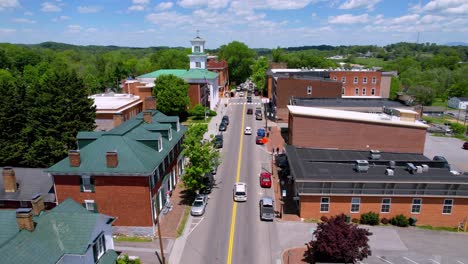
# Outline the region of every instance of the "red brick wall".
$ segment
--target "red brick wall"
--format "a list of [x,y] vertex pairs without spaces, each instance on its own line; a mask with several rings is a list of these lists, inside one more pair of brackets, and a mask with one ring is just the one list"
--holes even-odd
[[193,108],[195,105],[200,103],[201,93],[200,89],[201,89],[199,84],[189,84],[189,90],[188,94],[190,99],[190,108]]
[[[378,213],[381,219],[385,218],[389,219],[398,214],[402,214],[408,217],[413,217],[417,219],[417,225],[446,226],[457,226],[459,222],[468,216],[468,198],[455,198],[451,215],[446,215],[442,214],[444,198],[414,197],[417,198],[422,198],[422,204],[420,214],[412,214],[411,209],[413,197],[361,197],[360,209],[360,213],[350,213],[352,197],[348,196],[301,196],[300,205],[300,217],[318,219],[324,215],[328,217],[337,215],[343,213],[359,220],[361,213],[366,213],[370,211]],[[330,197],[329,213],[320,213],[320,201],[321,197]],[[381,213],[381,206],[382,198],[391,198],[390,213]],[[352,196],[356,198],[361,196]],[[450,199],[452,197],[446,197]]]
[[[330,71],[330,79],[335,80],[341,82],[343,77],[347,78],[343,84],[343,87],[345,91],[344,96],[356,96],[355,89],[358,88],[359,90],[359,96],[363,96],[363,88],[367,89],[366,90],[366,96],[372,96],[371,91],[373,87],[375,90],[374,96],[382,96],[380,89],[381,81],[381,72],[363,71]],[[372,78],[376,76],[376,84],[372,83]],[[354,84],[354,77],[358,77],[358,82]],[[363,77],[367,77],[367,83],[363,83]]]
[[[279,108],[284,108],[288,105],[291,96],[297,97],[310,98],[337,98],[341,97],[341,82],[334,82],[318,80],[308,80],[289,78],[280,78],[277,80],[276,91],[277,98],[276,107]],[[307,94],[307,87],[312,85],[312,94],[310,95]]]
[[84,203],[84,200],[94,200],[97,206],[99,212],[110,216],[118,217],[114,225],[121,226],[152,226],[151,205],[149,190],[149,179],[146,177],[129,177],[121,176],[117,177],[103,176],[95,176],[95,193],[84,192],[80,192],[80,176],[54,176],[54,180],[56,189],[57,197],[59,204],[69,197],[80,203]]
[[289,140],[290,144],[300,147],[319,148],[334,148],[352,150],[366,150],[375,149],[387,152],[412,153],[423,153],[424,149],[426,128],[417,128],[397,126],[392,126],[384,124],[372,123],[368,123],[361,121],[354,121],[292,115],[290,113],[289,136]]

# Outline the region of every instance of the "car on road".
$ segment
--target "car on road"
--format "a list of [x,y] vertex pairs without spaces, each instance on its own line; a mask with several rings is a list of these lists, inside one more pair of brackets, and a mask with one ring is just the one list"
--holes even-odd
[[226,124],[222,122],[219,126],[219,131],[226,131],[227,127],[227,125]]
[[257,136],[265,137],[266,133],[264,128],[259,128],[257,131]]
[[252,103],[252,97],[251,96],[247,96],[247,103]]
[[464,142],[464,143],[462,147],[464,149],[468,149],[468,141]]
[[262,120],[262,113],[257,113],[255,114],[256,120]]
[[246,183],[241,182],[237,182],[234,184],[233,193],[233,200],[236,201],[247,201],[247,192]]
[[215,135],[214,139],[213,140],[213,144],[214,148],[220,149],[218,148],[223,148],[223,135]]
[[246,114],[251,115],[253,114],[253,109],[252,108],[248,108]]
[[259,204],[260,214],[260,219],[262,220],[273,221],[275,216],[274,207],[274,202],[272,198],[267,196],[260,198]]
[[194,216],[202,216],[205,212],[206,207],[208,198],[208,195],[198,194],[195,199],[192,205],[191,211],[191,215]]
[[222,117],[222,123],[226,123],[224,124],[229,125],[229,116],[225,115]]
[[245,126],[244,134],[247,135],[251,135],[252,133],[252,128],[248,126],[246,128]]
[[244,97],[244,92],[239,92],[239,96],[241,97]]
[[272,181],[271,176],[271,174],[267,172],[262,172],[260,175],[260,186],[263,188],[271,188]]
[[215,180],[213,175],[211,171],[211,173],[206,173],[202,180],[204,181],[202,182],[204,186],[205,187],[201,188],[199,193],[204,194],[210,194],[215,183]]
[[256,144],[261,145],[263,145],[264,144],[263,139],[264,138],[260,136],[256,136]]

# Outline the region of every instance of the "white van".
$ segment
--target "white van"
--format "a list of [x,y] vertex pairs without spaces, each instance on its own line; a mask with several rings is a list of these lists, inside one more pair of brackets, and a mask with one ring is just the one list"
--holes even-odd
[[246,183],[240,182],[234,183],[233,196],[234,201],[244,201],[244,203],[247,199],[247,196]]

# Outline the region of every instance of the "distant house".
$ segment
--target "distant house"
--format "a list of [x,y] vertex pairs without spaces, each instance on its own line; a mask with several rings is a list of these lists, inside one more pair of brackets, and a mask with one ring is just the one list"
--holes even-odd
[[46,209],[52,209],[56,204],[56,199],[54,191],[53,181],[52,177],[41,168],[28,168],[5,167],[1,168],[2,176],[0,179],[0,209],[14,209],[22,207],[23,208],[32,207],[33,197],[39,194],[43,194],[41,198],[45,204]]
[[448,104],[449,107],[457,109],[467,109],[468,105],[468,97],[453,97],[449,99]]
[[115,218],[106,215],[90,212],[71,199],[67,199],[50,211],[43,212],[44,204],[38,203],[29,208],[21,208],[16,210],[0,210],[0,249],[1,263],[5,264],[32,263],[40,264],[69,263],[91,263],[108,264],[116,262],[117,254],[114,250],[114,245],[112,235],[112,224]]
[[187,127],[180,125],[178,116],[168,116],[156,110],[146,110],[112,130],[105,132],[79,132],[77,138],[79,149],[69,152],[69,156],[46,170],[53,176],[58,202],[61,203],[69,197],[82,204],[90,211],[97,211],[117,217],[114,227],[114,231],[119,233],[137,235],[154,235],[157,216],[168,204],[169,194],[174,188],[184,169],[182,150],[182,142]]

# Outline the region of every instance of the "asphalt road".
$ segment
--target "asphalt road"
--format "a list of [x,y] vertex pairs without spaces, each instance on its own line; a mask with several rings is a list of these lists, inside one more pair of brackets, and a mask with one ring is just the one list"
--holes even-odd
[[[278,233],[276,229],[277,222],[260,222],[258,203],[263,195],[273,196],[273,189],[262,189],[259,184],[259,174],[264,166],[270,162],[270,156],[266,151],[265,147],[256,145],[255,140],[256,130],[264,125],[264,121],[256,121],[254,115],[245,115],[247,108],[260,107],[260,99],[254,97],[253,104],[246,104],[246,98],[236,98],[231,100],[226,113],[230,116],[230,124],[224,135],[224,146],[221,152],[222,163],[218,169],[216,177],[216,186],[210,196],[205,215],[201,219],[193,219],[197,224],[193,227],[187,239],[180,263],[277,263],[280,258],[281,248],[278,241]],[[235,211],[235,225],[232,226],[233,204],[232,190],[239,171],[239,181],[246,182],[248,195],[247,202],[237,204]],[[243,135],[244,126],[251,126],[253,131],[253,135]],[[240,154],[241,159],[239,165],[238,158]],[[232,252],[228,251],[231,244]]]

